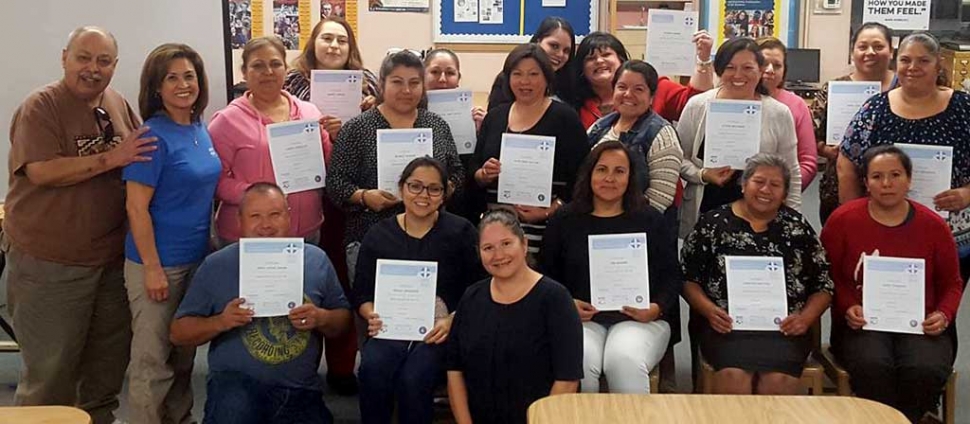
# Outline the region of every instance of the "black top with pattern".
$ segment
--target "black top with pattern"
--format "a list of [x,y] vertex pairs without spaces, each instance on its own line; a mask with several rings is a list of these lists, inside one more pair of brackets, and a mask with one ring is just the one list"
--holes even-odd
[[684,241],[681,257],[685,281],[694,282],[700,285],[707,296],[721,308],[728,310],[725,256],[762,256],[783,257],[785,271],[789,313],[802,309],[810,296],[818,292],[833,293],[834,283],[830,276],[829,265],[825,252],[809,222],[795,210],[783,205],[774,220],[770,222],[766,231],[759,233],[755,232],[747,221],[735,215],[730,203],[704,214]]
[[[953,162],[951,182],[951,189],[970,185],[970,94],[959,91],[954,91],[946,109],[939,114],[921,119],[907,119],[899,116],[892,112],[888,92],[874,96],[865,102],[847,127],[840,152],[861,168],[863,154],[869,148],[874,146],[897,143],[946,146],[953,146]],[[961,252],[970,247],[970,208],[957,212],[951,212],[948,221]]]
[[[345,123],[336,138],[326,180],[327,195],[346,212],[346,228],[345,244],[361,240],[368,229],[377,222],[397,214],[404,209],[400,206],[389,208],[379,212],[364,209],[361,205],[349,201],[354,192],[361,188],[375,189],[378,183],[377,156],[377,129],[391,129],[391,126],[375,106]],[[456,149],[450,129],[446,121],[437,115],[424,109],[418,109],[417,117],[412,128],[430,128],[433,132],[433,157],[445,165],[456,193],[460,192],[464,181],[464,171]]]

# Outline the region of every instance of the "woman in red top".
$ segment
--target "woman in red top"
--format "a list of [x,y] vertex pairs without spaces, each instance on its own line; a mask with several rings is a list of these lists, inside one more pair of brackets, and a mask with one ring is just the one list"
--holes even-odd
[[[619,39],[611,34],[603,32],[593,32],[585,37],[577,49],[573,67],[576,94],[573,105],[579,112],[584,127],[588,128],[597,120],[613,111],[613,89],[615,72],[629,59],[629,54]],[[697,54],[697,66],[688,86],[684,86],[665,77],[659,79],[652,106],[653,110],[661,116],[671,122],[679,120],[682,111],[689,98],[699,93],[713,88],[712,58],[711,53],[713,42],[705,30],[695,33],[693,38]]]
[[[956,246],[947,224],[936,212],[906,198],[911,183],[912,165],[909,157],[895,146],[887,145],[869,149],[864,156],[862,172],[870,196],[851,201],[838,208],[830,217],[821,234],[821,240],[829,256],[835,288],[832,316],[832,344],[835,355],[850,373],[853,391],[860,397],[872,399],[899,409],[913,422],[919,421],[926,412],[935,409],[944,384],[951,373],[955,352],[955,331],[949,328],[954,321],[963,291]],[[919,258],[925,259],[925,319],[921,324],[923,335],[864,330],[867,324],[862,305],[862,260],[864,256]]]

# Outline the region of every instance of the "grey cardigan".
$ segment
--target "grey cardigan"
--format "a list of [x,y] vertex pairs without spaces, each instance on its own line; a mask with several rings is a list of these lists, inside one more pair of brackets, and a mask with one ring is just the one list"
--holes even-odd
[[[715,98],[719,87],[692,97],[686,105],[676,127],[685,159],[681,162],[680,175],[687,182],[682,206],[680,210],[680,237],[686,237],[697,222],[705,184],[700,178],[704,160],[698,158],[698,152],[705,135],[705,131],[708,103]],[[788,163],[791,174],[790,189],[786,201],[786,205],[800,211],[801,199],[801,177],[797,154],[797,139],[792,116],[787,106],[768,96],[762,96],[762,124],[760,146],[760,152],[777,154]]]

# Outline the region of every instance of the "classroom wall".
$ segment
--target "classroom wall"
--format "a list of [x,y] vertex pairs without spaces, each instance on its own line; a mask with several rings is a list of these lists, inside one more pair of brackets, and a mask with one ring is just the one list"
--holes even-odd
[[47,0],[13,1],[3,0],[0,15],[0,38],[6,41],[6,50],[0,68],[3,86],[0,96],[0,158],[4,177],[0,179],[0,196],[6,196],[8,183],[6,167],[9,148],[9,124],[14,111],[30,91],[63,77],[60,59],[69,32],[81,25],[97,25],[105,27],[115,35],[119,43],[119,61],[111,86],[120,92],[137,108],[140,71],[145,57],[157,45],[166,42],[182,42],[190,45],[200,52],[206,64],[211,98],[206,112],[208,116],[226,105],[225,70],[221,1],[177,0],[155,1],[107,0]]

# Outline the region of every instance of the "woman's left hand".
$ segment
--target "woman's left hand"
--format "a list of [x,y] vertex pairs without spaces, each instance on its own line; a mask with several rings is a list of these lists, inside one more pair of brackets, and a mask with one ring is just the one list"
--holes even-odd
[[338,118],[334,116],[328,115],[324,115],[319,119],[319,123],[322,129],[327,131],[331,141],[335,141],[338,133],[342,126],[342,121]]
[[922,324],[924,334],[934,336],[941,334],[947,327],[947,320],[945,315],[939,311],[933,311]]
[[525,223],[538,223],[547,219],[551,209],[547,208],[528,206],[520,205],[516,205],[515,208],[520,220]]
[[780,325],[780,331],[787,336],[800,336],[806,333],[811,326],[811,322],[800,312],[795,312],[784,319]]
[[963,187],[947,190],[937,195],[932,199],[937,210],[941,210],[955,212],[960,211],[970,206],[970,188]]
[[315,305],[307,303],[308,304],[303,304],[291,309],[288,315],[290,321],[294,328],[301,331],[308,331],[316,328],[318,324],[316,316],[317,308]]
[[377,97],[370,95],[364,97],[360,105],[361,112],[366,111],[375,106],[377,102]]
[[424,337],[424,342],[428,344],[441,344],[445,342],[449,334],[453,319],[453,315],[449,315],[447,316],[436,320],[433,329]]
[[476,132],[480,131],[482,123],[487,113],[483,108],[475,106],[472,110],[472,116],[474,123],[475,121]]
[[706,30],[701,30],[694,33],[692,41],[695,45],[697,58],[705,61],[710,59],[713,46],[713,40]]
[[628,306],[623,306],[620,312],[638,322],[645,323],[651,322],[659,318],[660,314],[660,310],[659,305],[655,303],[651,303],[649,308],[645,309],[636,308]]

